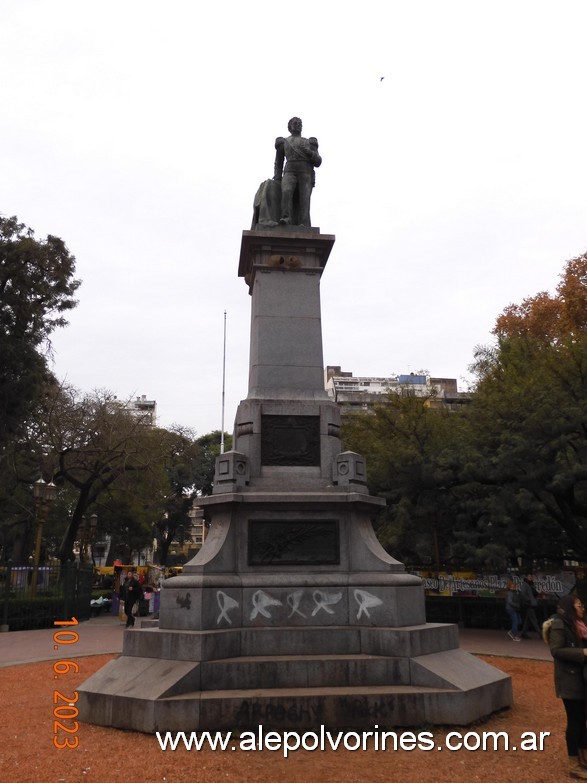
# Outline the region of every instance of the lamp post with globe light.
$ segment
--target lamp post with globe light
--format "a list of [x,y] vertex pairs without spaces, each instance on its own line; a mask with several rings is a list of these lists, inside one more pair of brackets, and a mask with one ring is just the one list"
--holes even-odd
[[98,515],[94,512],[89,519],[89,540],[90,558],[91,562],[95,567],[94,549],[94,545],[96,537],[98,519]]
[[37,526],[33,561],[33,570],[31,584],[31,597],[35,597],[37,588],[38,576],[43,530],[51,502],[54,500],[57,490],[56,485],[51,481],[48,483],[41,478],[33,485],[33,494],[35,506],[35,514]]

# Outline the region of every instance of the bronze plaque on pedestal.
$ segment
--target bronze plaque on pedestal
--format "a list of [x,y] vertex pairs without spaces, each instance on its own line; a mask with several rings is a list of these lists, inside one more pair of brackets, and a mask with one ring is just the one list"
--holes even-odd
[[320,416],[272,415],[263,415],[261,425],[261,463],[265,466],[320,466]]
[[280,565],[338,565],[340,560],[338,520],[321,520],[317,521],[299,520],[278,521],[264,520],[249,520],[248,561],[251,566]]

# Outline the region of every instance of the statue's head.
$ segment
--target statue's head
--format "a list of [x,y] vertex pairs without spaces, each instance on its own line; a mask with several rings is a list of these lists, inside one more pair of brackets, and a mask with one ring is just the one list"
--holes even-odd
[[289,120],[288,125],[288,129],[290,133],[301,133],[302,129],[302,120],[298,117],[294,117]]

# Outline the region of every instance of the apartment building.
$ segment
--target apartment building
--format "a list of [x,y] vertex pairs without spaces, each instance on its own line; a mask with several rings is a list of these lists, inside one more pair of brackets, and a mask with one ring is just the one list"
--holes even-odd
[[338,403],[343,413],[366,410],[383,401],[385,396],[391,392],[400,394],[408,392],[419,397],[431,397],[430,407],[446,407],[454,409],[471,401],[471,394],[467,392],[458,392],[457,379],[434,377],[416,373],[402,374],[395,376],[354,376],[352,372],[342,371],[341,366],[327,366],[325,370],[325,388],[332,400]]

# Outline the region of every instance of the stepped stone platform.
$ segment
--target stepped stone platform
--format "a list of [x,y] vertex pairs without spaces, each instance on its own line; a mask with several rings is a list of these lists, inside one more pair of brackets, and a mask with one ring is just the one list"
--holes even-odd
[[[83,714],[91,713],[93,723],[148,732],[190,730],[252,730],[260,724],[282,730],[311,729],[322,723],[330,728],[363,728],[419,725],[423,723],[465,725],[511,704],[511,678],[458,648],[458,631],[455,625],[429,624],[402,627],[257,628],[214,631],[161,630],[153,623],[150,627],[125,632],[122,657],[106,665],[79,689]],[[233,652],[231,657],[216,658],[220,650]]]
[[365,458],[340,447],[340,410],[324,391],[319,288],[335,237],[299,227],[244,232],[238,269],[252,295],[249,392],[237,409],[232,450],[217,457],[213,495],[195,500],[211,527],[203,547],[179,576],[164,581],[159,623],[125,632],[122,656],[106,665],[79,688],[79,718],[94,723],[147,732],[255,729],[260,723],[267,729],[366,728],[437,724],[465,725],[512,704],[511,678],[459,649],[457,626],[426,623],[422,582],[380,546],[371,525],[385,502],[368,494]]

